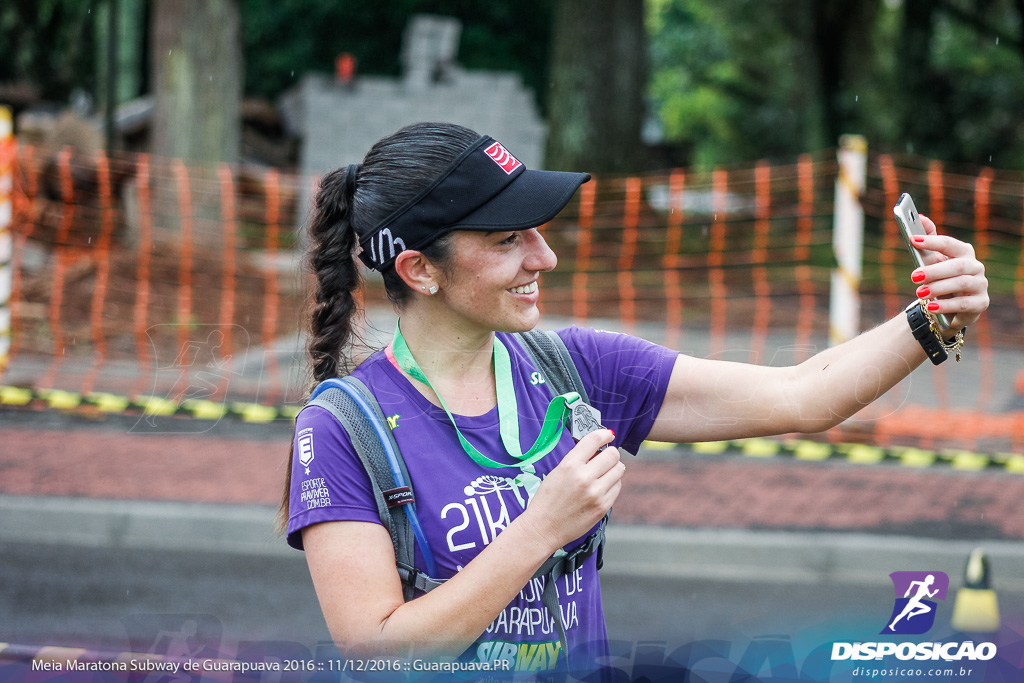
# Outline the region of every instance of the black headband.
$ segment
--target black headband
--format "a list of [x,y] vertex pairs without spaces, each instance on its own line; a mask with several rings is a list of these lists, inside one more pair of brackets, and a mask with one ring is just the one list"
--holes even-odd
[[371,269],[383,270],[390,266],[398,254],[405,249],[419,249],[455,229],[496,231],[526,229],[541,225],[559,212],[589,175],[529,170],[493,138],[482,136],[454,160],[444,172],[419,194],[389,216],[360,240],[360,259]]

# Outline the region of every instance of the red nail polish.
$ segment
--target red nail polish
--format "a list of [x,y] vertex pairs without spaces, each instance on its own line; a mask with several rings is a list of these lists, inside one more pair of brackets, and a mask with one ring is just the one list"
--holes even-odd
[[925,298],[929,297],[931,293],[929,287],[923,285],[918,288],[916,292],[919,298]]
[[937,302],[930,302],[927,304],[927,308],[929,311],[936,312],[939,310],[940,306]]
[[923,244],[925,238],[922,236],[917,235],[919,236],[913,236],[913,241],[918,244]]
[[918,283],[922,282],[926,277],[922,270],[917,270],[912,273],[912,278],[913,282]]

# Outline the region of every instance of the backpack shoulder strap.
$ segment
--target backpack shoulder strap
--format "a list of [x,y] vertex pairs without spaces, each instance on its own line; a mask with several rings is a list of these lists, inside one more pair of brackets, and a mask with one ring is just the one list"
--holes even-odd
[[392,539],[398,570],[402,577],[406,600],[412,599],[415,588],[425,591],[433,587],[432,581],[415,570],[415,534],[410,519],[411,509],[406,510],[415,500],[406,466],[388,423],[377,401],[368,387],[358,379],[349,376],[324,381],[315,389],[307,406],[315,405],[330,411],[346,430],[360,460],[370,477],[379,516]]
[[[552,394],[557,395],[572,391],[579,393],[583,402],[589,403],[589,397],[575,364],[562,339],[553,331],[534,330],[513,334],[521,342],[534,364],[543,374]],[[569,554],[552,557],[537,570],[533,577],[546,577],[542,600],[555,624],[562,650],[568,658],[566,635],[559,610],[555,584],[558,579],[575,571],[591,556],[596,554],[597,569],[602,568],[605,531],[610,515],[610,509],[596,529],[582,544]]]
[[553,331],[544,331],[536,329],[525,332],[513,334],[521,342],[534,364],[543,374],[554,396],[571,391],[578,392],[584,402],[589,403],[589,397],[575,364],[561,338]]

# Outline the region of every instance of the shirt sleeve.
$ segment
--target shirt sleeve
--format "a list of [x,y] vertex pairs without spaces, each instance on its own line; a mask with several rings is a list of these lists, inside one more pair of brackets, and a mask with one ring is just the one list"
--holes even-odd
[[629,335],[572,326],[557,332],[564,341],[590,395],[590,404],[602,412],[602,425],[613,430],[616,435],[613,443],[618,447],[635,454],[650,431],[663,403],[671,375],[678,353],[660,345]]
[[287,542],[291,547],[303,550],[301,529],[314,524],[327,521],[360,521],[381,523],[369,476],[354,449],[349,436],[337,418],[329,411],[319,406],[308,406],[297,415],[292,455]]

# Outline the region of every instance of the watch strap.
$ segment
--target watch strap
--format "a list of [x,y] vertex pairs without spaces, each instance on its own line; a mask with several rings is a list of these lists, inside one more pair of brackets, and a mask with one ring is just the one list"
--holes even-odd
[[906,308],[907,319],[913,335],[918,341],[933,365],[939,365],[947,359],[948,355],[935,331],[932,329],[931,322],[919,301],[915,301]]

